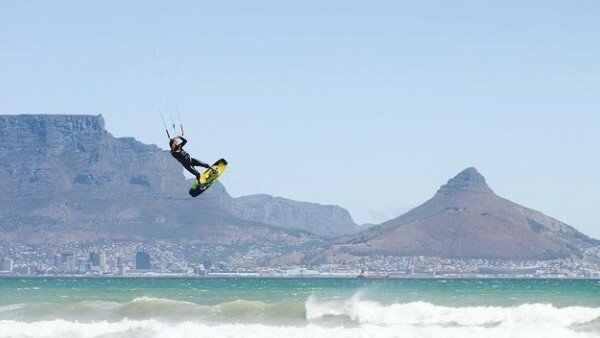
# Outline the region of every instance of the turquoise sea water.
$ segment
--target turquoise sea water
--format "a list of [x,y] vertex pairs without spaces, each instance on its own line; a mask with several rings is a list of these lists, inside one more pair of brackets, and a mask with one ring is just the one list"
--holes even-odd
[[0,279],[0,337],[163,337],[229,336],[234,337],[306,336],[349,337],[476,336],[564,336],[600,337],[600,281],[592,280],[392,280],[368,281],[356,279]]

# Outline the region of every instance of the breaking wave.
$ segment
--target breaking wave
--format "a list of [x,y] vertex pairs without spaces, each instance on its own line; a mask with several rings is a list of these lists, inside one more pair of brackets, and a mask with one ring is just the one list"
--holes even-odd
[[359,324],[431,326],[435,325],[446,326],[470,326],[493,327],[501,325],[547,325],[565,327],[600,321],[600,308],[572,307],[557,308],[550,304],[525,304],[514,307],[488,307],[484,306],[468,307],[454,307],[440,306],[424,302],[414,302],[402,304],[382,305],[376,302],[363,300],[356,296],[348,300],[338,301],[319,302],[312,297],[306,302],[307,320],[315,319],[329,316],[334,317],[344,316]]
[[100,337],[252,337],[284,337],[288,338],[325,337],[329,338],[364,337],[478,337],[506,337],[510,336],[529,337],[597,337],[599,333],[591,331],[580,331],[559,326],[539,326],[533,325],[523,326],[501,325],[490,328],[479,326],[456,327],[401,325],[362,325],[355,327],[326,327],[313,324],[302,326],[280,326],[261,324],[226,324],[212,325],[194,322],[166,323],[155,320],[124,320],[117,322],[108,322],[104,321],[88,323],[75,322],[58,319],[49,321],[42,321],[30,323],[0,320],[0,337],[30,337],[34,338],[57,337],[83,337],[87,338]]
[[62,304],[52,303],[19,304],[0,307],[0,337],[284,337],[288,338],[299,337],[429,337],[434,336],[455,337],[495,337],[518,336],[547,337],[598,337],[600,333],[600,308],[584,307],[556,307],[550,304],[524,304],[512,307],[488,307],[484,306],[458,307],[441,306],[424,302],[385,304],[363,299],[358,293],[347,299],[320,299],[313,295],[304,302],[289,302],[267,303],[255,301],[237,300],[211,305],[201,305],[184,301],[143,297],[125,303],[90,301]]

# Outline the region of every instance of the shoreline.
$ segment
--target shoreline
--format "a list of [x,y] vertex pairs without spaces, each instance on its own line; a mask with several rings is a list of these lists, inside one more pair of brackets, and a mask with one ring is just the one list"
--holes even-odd
[[331,279],[358,280],[372,282],[377,282],[389,280],[435,280],[439,281],[446,280],[480,280],[491,281],[495,280],[502,281],[551,281],[555,280],[566,281],[600,281],[600,277],[581,278],[571,277],[515,277],[517,276],[508,277],[409,277],[391,276],[387,278],[375,279],[362,279],[356,276],[261,276],[239,275],[224,275],[202,276],[155,275],[147,276],[85,276],[69,275],[59,276],[55,275],[33,276],[8,275],[4,276],[0,275],[0,280],[23,279],[30,279],[34,280],[45,279],[89,279],[93,280],[104,279],[165,279],[163,280],[174,279],[205,280],[234,279],[263,279],[267,280],[271,279],[278,280],[307,279]]

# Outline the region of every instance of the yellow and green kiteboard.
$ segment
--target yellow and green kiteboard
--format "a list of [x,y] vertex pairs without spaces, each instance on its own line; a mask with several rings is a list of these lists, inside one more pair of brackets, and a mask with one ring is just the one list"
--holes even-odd
[[208,169],[201,174],[200,178],[200,182],[203,186],[202,190],[197,180],[194,184],[189,191],[189,194],[193,197],[197,197],[205,191],[215,182],[219,179],[219,177],[225,172],[228,162],[224,159],[220,159],[212,165],[217,168],[217,173],[215,173],[210,169]]

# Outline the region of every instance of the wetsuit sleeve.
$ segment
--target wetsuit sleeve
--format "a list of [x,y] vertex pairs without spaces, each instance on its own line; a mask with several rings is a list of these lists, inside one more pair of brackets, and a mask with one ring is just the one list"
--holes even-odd
[[187,138],[186,140],[183,136],[179,136],[179,137],[181,141],[182,142],[178,145],[182,147],[187,143]]

